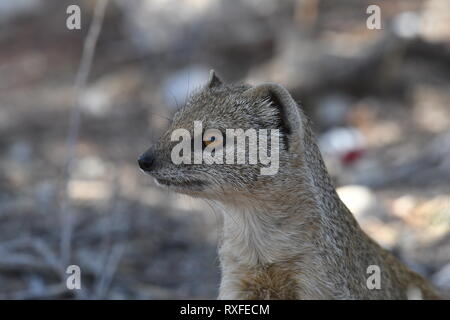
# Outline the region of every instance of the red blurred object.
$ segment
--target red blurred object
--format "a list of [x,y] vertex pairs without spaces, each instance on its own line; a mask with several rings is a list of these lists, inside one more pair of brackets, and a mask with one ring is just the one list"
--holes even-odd
[[365,153],[364,149],[353,149],[355,150],[350,150],[342,154],[340,159],[343,164],[346,165],[350,165],[361,158],[364,154]]

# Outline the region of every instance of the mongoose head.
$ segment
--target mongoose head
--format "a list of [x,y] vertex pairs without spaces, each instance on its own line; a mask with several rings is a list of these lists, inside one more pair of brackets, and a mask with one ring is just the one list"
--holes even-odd
[[[220,199],[233,197],[244,193],[263,192],[264,186],[283,183],[287,172],[292,172],[291,167],[297,165],[298,156],[302,151],[302,112],[285,88],[277,84],[268,83],[253,87],[246,84],[226,85],[211,71],[208,83],[191,95],[184,107],[177,111],[169,128],[160,138],[158,142],[149,148],[138,160],[141,169],[155,178],[156,182],[176,192],[209,199]],[[238,163],[236,155],[240,152],[234,140],[228,140],[227,129],[241,129],[246,133],[249,128],[257,134],[257,142],[245,137],[245,163]],[[206,163],[204,156],[200,163],[194,161],[195,153],[201,156],[204,151],[209,151],[212,156],[221,156],[223,163]],[[276,165],[271,164],[273,171],[263,175],[261,170],[271,165],[260,160],[262,150],[273,161],[279,161]],[[234,161],[226,161],[226,151],[234,145]],[[174,154],[178,156],[186,156],[187,161],[178,164],[173,158]],[[249,154],[256,151],[256,163],[250,164]],[[262,144],[260,133],[267,137],[266,150]],[[184,136],[176,135],[174,140],[174,132],[182,132]],[[201,129],[197,127],[201,122]],[[255,147],[252,152],[251,146]]]

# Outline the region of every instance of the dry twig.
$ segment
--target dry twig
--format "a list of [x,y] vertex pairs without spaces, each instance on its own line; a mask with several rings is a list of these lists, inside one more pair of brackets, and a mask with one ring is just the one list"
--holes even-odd
[[67,141],[67,154],[64,179],[64,192],[61,207],[62,220],[61,223],[61,234],[60,253],[62,265],[66,265],[70,262],[71,243],[74,221],[68,193],[68,184],[70,180],[72,169],[76,158],[75,153],[76,145],[78,140],[81,120],[80,103],[81,93],[85,88],[90,71],[95,52],[97,42],[102,26],[105,12],[108,0],[99,0],[95,8],[93,20],[84,43],[80,65],[75,79],[74,96],[74,104],[71,110],[69,127]]

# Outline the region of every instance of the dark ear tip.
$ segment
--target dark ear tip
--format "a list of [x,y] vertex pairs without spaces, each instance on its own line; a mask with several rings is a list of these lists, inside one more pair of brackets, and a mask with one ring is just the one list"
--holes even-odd
[[214,70],[215,69],[211,69],[209,74],[209,78],[207,86],[210,88],[211,88],[223,85],[222,84],[222,82],[216,74]]

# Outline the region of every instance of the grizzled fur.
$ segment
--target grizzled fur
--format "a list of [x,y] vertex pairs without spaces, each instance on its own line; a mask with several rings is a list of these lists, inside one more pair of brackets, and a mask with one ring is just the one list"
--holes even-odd
[[[173,191],[204,199],[223,212],[224,224],[219,251],[222,273],[219,298],[226,299],[406,299],[410,290],[419,290],[424,299],[439,298],[424,278],[410,270],[389,253],[369,238],[359,227],[353,216],[339,198],[330,179],[315,141],[307,118],[285,89],[277,84],[265,84],[254,87],[242,84],[236,85],[224,85],[212,71],[209,82],[204,88],[192,95],[187,104],[176,113],[169,129],[149,151],[155,159],[152,170],[146,170],[161,184]],[[195,119],[203,121],[204,129],[213,128],[223,130],[230,128],[279,129],[282,134],[278,174],[271,176],[260,176],[260,165],[218,165],[194,164],[174,165],[170,159],[171,148],[178,142],[171,142],[170,137],[173,129],[184,128],[192,132]],[[369,265],[378,265],[381,270],[381,289],[368,290],[366,283],[368,276],[367,269]]]

